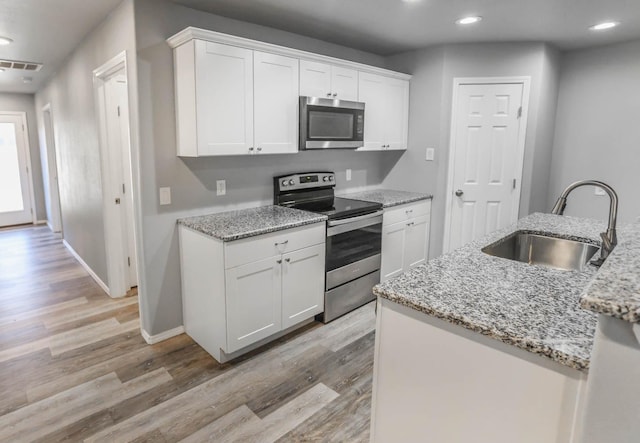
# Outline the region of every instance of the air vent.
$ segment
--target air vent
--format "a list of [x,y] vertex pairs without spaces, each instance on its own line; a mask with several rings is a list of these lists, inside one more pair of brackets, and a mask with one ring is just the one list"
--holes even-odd
[[0,68],[7,69],[11,69],[23,71],[28,71],[35,72],[40,71],[43,66],[41,63],[29,62],[18,61],[6,60],[0,60]]

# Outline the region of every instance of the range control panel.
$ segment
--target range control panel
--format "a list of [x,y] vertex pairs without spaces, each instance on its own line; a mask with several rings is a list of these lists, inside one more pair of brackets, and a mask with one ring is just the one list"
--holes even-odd
[[274,185],[276,189],[281,192],[285,192],[293,190],[327,187],[335,187],[335,174],[332,172],[313,172],[309,173],[293,174],[274,178]]

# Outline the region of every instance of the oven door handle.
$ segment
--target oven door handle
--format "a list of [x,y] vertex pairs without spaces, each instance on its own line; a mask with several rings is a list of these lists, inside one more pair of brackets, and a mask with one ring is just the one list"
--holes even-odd
[[328,227],[338,226],[363,220],[380,216],[384,213],[382,210],[373,213],[341,220],[332,220],[328,222]]

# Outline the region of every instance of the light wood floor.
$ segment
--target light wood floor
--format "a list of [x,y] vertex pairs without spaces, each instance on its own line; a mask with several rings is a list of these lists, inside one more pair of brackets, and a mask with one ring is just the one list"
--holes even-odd
[[374,312],[371,304],[327,325],[314,323],[237,361],[223,365],[218,364],[185,334],[155,345],[147,345],[140,335],[137,296],[115,300],[108,297],[65,249],[60,239],[44,227],[0,231],[0,442],[58,441],[119,442],[204,442],[368,442],[374,335]]

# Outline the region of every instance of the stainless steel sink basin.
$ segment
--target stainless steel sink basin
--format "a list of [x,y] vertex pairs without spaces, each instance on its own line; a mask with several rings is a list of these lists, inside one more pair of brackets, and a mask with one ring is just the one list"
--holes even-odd
[[589,261],[600,248],[597,246],[583,242],[557,238],[552,236],[528,233],[521,231],[517,231],[512,234],[498,241],[483,248],[482,252],[494,256],[535,265],[541,265],[563,270],[573,270],[580,271],[586,268]]

